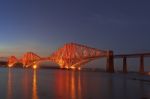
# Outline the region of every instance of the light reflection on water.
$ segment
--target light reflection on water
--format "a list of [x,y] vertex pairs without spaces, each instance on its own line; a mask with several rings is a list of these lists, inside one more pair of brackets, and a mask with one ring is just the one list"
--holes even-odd
[[60,96],[56,99],[61,99],[59,98],[64,99],[82,99],[81,96],[81,82],[80,73],[76,76],[75,77],[75,72],[72,72],[66,71],[66,73],[62,72],[57,73],[56,78],[56,92],[57,96]]
[[[150,97],[150,82],[146,82],[135,80],[130,79],[130,78],[139,77],[137,76],[126,75],[120,74],[111,74],[95,72],[66,71],[62,70],[44,70],[21,69],[14,68],[12,69],[4,68],[1,69],[0,72],[1,73],[0,78],[3,79],[0,83],[0,89],[1,87],[0,93],[1,99],[54,99],[143,99],[141,98],[149,99]],[[139,76],[144,78],[145,76]],[[146,76],[149,79],[150,77]]]
[[8,91],[7,95],[7,99],[11,99],[12,95],[12,85],[13,77],[12,79],[13,74],[12,76],[11,71],[9,68],[8,75],[8,89],[7,93]]
[[33,96],[32,94],[32,99],[38,99],[37,90],[37,76],[36,72],[38,71],[34,70],[33,75],[33,82],[32,80],[33,84],[32,86],[33,86],[32,90]]

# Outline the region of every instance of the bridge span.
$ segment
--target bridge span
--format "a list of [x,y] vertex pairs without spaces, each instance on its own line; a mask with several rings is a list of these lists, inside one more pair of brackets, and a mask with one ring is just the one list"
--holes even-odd
[[144,58],[146,57],[150,57],[150,53],[135,53],[133,54],[124,54],[114,55],[114,58],[121,58],[123,63],[123,72],[126,73],[127,73],[127,68],[128,70],[127,65],[128,67],[127,63],[127,59],[130,58],[139,58],[139,63],[140,61],[139,68],[139,73],[143,74],[144,72]]
[[73,43],[68,43],[66,44],[57,50],[49,56],[47,57],[41,57],[38,55],[32,52],[28,52],[23,55],[22,58],[18,59],[14,56],[10,56],[8,59],[8,65],[9,67],[13,67],[15,63],[22,63],[24,68],[25,66],[26,68],[30,67],[35,66],[38,62],[46,60],[47,61],[53,62],[59,65],[61,69],[62,68],[67,68],[65,69],[72,68],[79,68],[85,64],[96,59],[101,58],[106,58],[106,71],[112,73],[115,71],[114,68],[114,60],[120,58],[123,60],[123,72],[126,73],[127,73],[127,58],[135,58],[139,57],[140,64],[139,69],[139,71],[141,74],[144,73],[144,57],[150,57],[150,53],[142,53],[130,54],[126,54],[114,55],[113,51],[109,50],[102,50],[94,48],[79,44]]
[[57,50],[48,57],[41,58],[40,56],[32,52],[29,52],[25,53],[21,59],[18,59],[14,56],[10,56],[8,59],[8,65],[9,67],[13,67],[15,63],[22,63],[24,68],[25,67],[36,66],[34,65],[40,61],[45,60],[47,60],[53,62],[59,65],[61,69],[62,68],[78,68],[82,66],[87,63],[96,59],[105,57],[107,58],[107,62],[106,71],[109,72],[114,72],[113,59],[113,52],[108,50],[102,50],[94,48],[79,44],[73,43],[67,43],[62,47]]

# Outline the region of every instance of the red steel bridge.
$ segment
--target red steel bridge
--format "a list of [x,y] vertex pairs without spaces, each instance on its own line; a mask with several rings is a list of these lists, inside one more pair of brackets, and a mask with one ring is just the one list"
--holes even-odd
[[14,56],[10,56],[8,59],[8,65],[9,67],[13,67],[15,63],[22,63],[23,65],[23,67],[31,67],[37,65],[39,62],[44,61],[48,61],[53,62],[59,65],[61,69],[62,68],[79,68],[85,64],[91,61],[96,59],[105,57],[107,60],[106,67],[106,71],[111,73],[114,72],[114,59],[116,59],[121,58],[123,61],[123,72],[126,73],[127,73],[127,58],[135,58],[139,57],[140,64],[139,67],[139,71],[140,73],[144,73],[144,57],[150,57],[150,53],[143,53],[131,54],[113,55],[113,51],[107,50],[101,50],[94,48],[89,47],[84,45],[73,43],[67,43],[62,47],[58,49],[58,50],[51,54],[51,56],[44,58],[43,58],[32,52],[29,52],[25,53],[21,59],[18,59]]
[[8,59],[8,65],[9,67],[13,67],[15,63],[22,63],[23,65],[23,67],[29,67],[33,66],[42,61],[50,61],[55,63],[59,65],[61,69],[62,68],[78,68],[83,65],[91,61],[99,58],[106,57],[107,59],[107,66],[106,70],[110,72],[114,72],[113,66],[113,62],[112,58],[113,54],[112,51],[99,50],[99,49],[89,47],[84,45],[73,43],[68,43],[63,46],[63,47],[58,49],[58,50],[51,54],[51,56],[44,58],[42,58],[36,54],[32,52],[29,52],[25,53],[21,59],[18,59],[14,56],[10,56]]

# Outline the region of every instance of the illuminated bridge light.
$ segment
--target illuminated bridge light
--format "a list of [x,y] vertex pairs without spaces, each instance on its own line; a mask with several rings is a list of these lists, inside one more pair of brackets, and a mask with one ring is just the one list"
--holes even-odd
[[33,65],[33,69],[37,69],[37,65],[35,65],[37,64]]
[[81,70],[81,67],[78,67],[78,70]]
[[11,64],[9,64],[8,67],[10,68],[14,65]]
[[65,69],[69,69],[68,65],[67,67],[66,65]]
[[69,67],[73,70],[77,69],[73,66]]

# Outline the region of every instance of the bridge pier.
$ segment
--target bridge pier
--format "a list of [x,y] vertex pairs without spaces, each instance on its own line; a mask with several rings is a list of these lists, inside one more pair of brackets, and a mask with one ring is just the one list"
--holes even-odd
[[106,72],[113,73],[114,73],[114,58],[113,51],[108,51],[107,54],[107,61],[106,68]]
[[124,55],[123,60],[123,73],[127,73],[127,59]]
[[140,64],[139,71],[142,75],[144,72],[144,56],[142,54],[140,57]]

